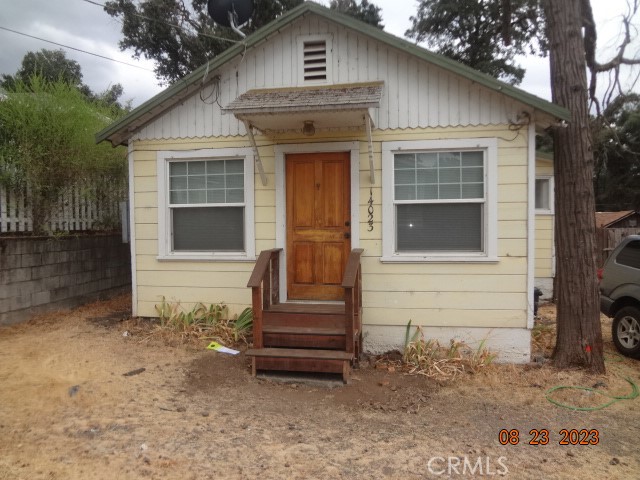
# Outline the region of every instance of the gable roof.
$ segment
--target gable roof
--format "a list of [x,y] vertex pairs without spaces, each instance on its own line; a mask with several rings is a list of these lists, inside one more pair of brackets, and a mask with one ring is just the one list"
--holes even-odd
[[503,94],[558,119],[569,120],[571,115],[568,110],[446,57],[433,53],[406,40],[400,38],[346,15],[334,11],[312,2],[306,2],[289,11],[215,57],[207,64],[203,65],[138,107],[122,118],[96,134],[96,143],[109,139],[114,146],[123,143],[131,133],[193,93],[201,87],[203,77],[210,71],[215,70],[253,46],[263,41],[297,19],[307,14],[314,14],[414,56],[485,87]]
[[628,211],[610,212],[596,212],[596,228],[606,228],[622,220],[635,214],[636,213],[633,209]]

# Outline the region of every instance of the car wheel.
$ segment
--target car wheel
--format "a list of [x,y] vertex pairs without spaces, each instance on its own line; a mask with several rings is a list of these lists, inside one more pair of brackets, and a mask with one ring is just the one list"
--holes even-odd
[[615,346],[623,355],[635,358],[640,358],[640,309],[633,306],[629,306],[621,309],[616,313],[612,326],[612,335]]

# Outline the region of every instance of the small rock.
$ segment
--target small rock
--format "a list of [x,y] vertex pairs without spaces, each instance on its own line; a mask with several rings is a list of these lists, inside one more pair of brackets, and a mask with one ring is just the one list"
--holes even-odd
[[395,392],[396,390],[397,392],[397,388],[394,384],[394,386],[391,386],[390,389]]
[[391,383],[387,380],[383,380],[378,382],[379,386],[387,386]]
[[395,372],[395,367],[391,366],[388,367],[388,372],[392,373]]
[[70,397],[74,397],[78,392],[80,388],[80,385],[74,385],[68,389],[68,393]]
[[144,463],[146,464],[150,464],[151,462],[149,458],[145,456],[143,459]]
[[176,411],[182,413],[186,412],[186,407],[182,406],[178,407],[177,407]]
[[613,457],[609,463],[611,465],[618,465],[620,462],[619,458]]
[[575,454],[571,452],[567,452],[566,455],[569,457],[574,457],[575,455]]
[[592,388],[605,388],[607,387],[606,383],[602,382],[603,381],[599,381],[595,383]]
[[287,469],[288,467],[289,469],[290,465],[289,463],[285,463],[285,465],[284,465]]
[[209,415],[209,412],[203,412],[200,414],[204,417],[209,417],[210,413]]
[[289,386],[293,389],[297,389],[298,388],[298,384],[293,383],[294,384],[292,384]]
[[148,449],[148,447],[146,443],[144,443],[140,445],[140,450],[143,451],[149,450]]

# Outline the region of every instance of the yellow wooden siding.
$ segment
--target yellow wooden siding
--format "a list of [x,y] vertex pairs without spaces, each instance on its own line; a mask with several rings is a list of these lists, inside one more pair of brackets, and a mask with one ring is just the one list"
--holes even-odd
[[[363,277],[364,322],[373,325],[405,325],[410,320],[416,325],[472,327],[526,327],[527,241],[527,148],[526,129],[520,130],[516,137],[507,125],[459,128],[410,129],[398,131],[373,131],[373,145],[376,185],[369,186],[368,146],[364,132],[319,132],[312,138],[286,134],[276,138],[256,136],[268,182],[264,187],[256,170],[255,183],[256,252],[275,246],[276,228],[275,156],[273,144],[339,141],[358,141],[360,146],[359,228],[360,244],[365,250],[362,261]],[[381,143],[387,141],[486,138],[498,138],[498,263],[381,263],[382,243]],[[156,316],[154,307],[164,295],[168,301],[180,301],[186,308],[193,302],[201,301],[207,303],[226,302],[235,313],[250,304],[251,296],[246,284],[253,266],[252,262],[160,261],[156,259],[158,249],[156,151],[243,147],[249,146],[248,141],[236,138],[182,140],[136,141],[134,147],[134,164],[136,255],[138,278],[138,314],[144,316]],[[374,218],[373,231],[369,233],[367,220],[370,191],[373,195]]]
[[[552,278],[554,270],[554,215],[550,214],[536,214],[535,225],[535,278]],[[536,159],[536,176],[553,176],[553,165],[551,161],[542,159]]]

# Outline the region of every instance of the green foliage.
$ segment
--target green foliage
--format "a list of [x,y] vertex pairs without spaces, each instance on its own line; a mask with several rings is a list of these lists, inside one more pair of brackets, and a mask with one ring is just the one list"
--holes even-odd
[[18,84],[30,86],[32,78],[37,78],[38,82],[47,84],[61,82],[77,88],[88,99],[101,105],[112,106],[128,111],[129,107],[124,107],[117,101],[123,95],[123,88],[121,84],[110,85],[104,92],[94,92],[86,85],[82,81],[83,76],[80,64],[76,61],[68,58],[63,50],[52,50],[42,49],[37,52],[28,52],[23,58],[21,66],[15,75],[3,74],[0,86],[10,90],[15,90]]
[[608,211],[625,210],[629,209],[640,210],[640,94],[628,94],[617,97],[602,113],[602,117],[592,120],[592,133],[595,163],[595,174],[594,185],[598,210]]
[[240,342],[246,343],[246,337],[251,333],[253,321],[253,313],[251,308],[246,308],[236,318],[229,318],[229,308],[224,303],[207,305],[201,302],[197,303],[189,310],[183,309],[179,303],[168,303],[163,295],[161,304],[155,306],[160,322],[161,329],[179,333],[184,336],[199,338],[216,339],[227,345]]
[[382,29],[385,27],[382,23],[381,9],[367,0],[360,0],[359,4],[354,0],[331,0],[330,5],[330,9],[339,11],[378,28]]
[[126,178],[126,151],[122,148],[114,149],[107,145],[95,145],[94,134],[113,121],[119,113],[117,109],[89,102],[77,87],[60,80],[51,82],[38,76],[32,76],[28,84],[19,80],[0,103],[0,180],[5,186],[26,192],[28,202],[31,207],[35,234],[45,234],[45,224],[60,195],[77,182],[102,179],[104,175],[122,179]]
[[[105,12],[122,22],[122,39],[119,43],[121,50],[133,49],[135,59],[143,56],[154,61],[156,77],[163,83],[171,83],[183,77],[227,49],[235,42],[240,40],[237,33],[228,28],[217,25],[212,21],[207,12],[207,0],[191,0],[190,5],[183,1],[149,0],[136,1],[130,0],[112,0],[105,3]],[[285,12],[302,3],[303,0],[255,0],[253,17],[242,29],[244,33],[249,34],[268,23]]]
[[544,32],[544,16],[538,0],[466,0],[453,2],[448,0],[420,0],[417,15],[411,17],[412,26],[405,34],[419,42],[426,42],[428,47],[441,54],[465,64],[475,69],[513,84],[521,83],[525,70],[514,62],[517,54],[545,54],[547,47]]

